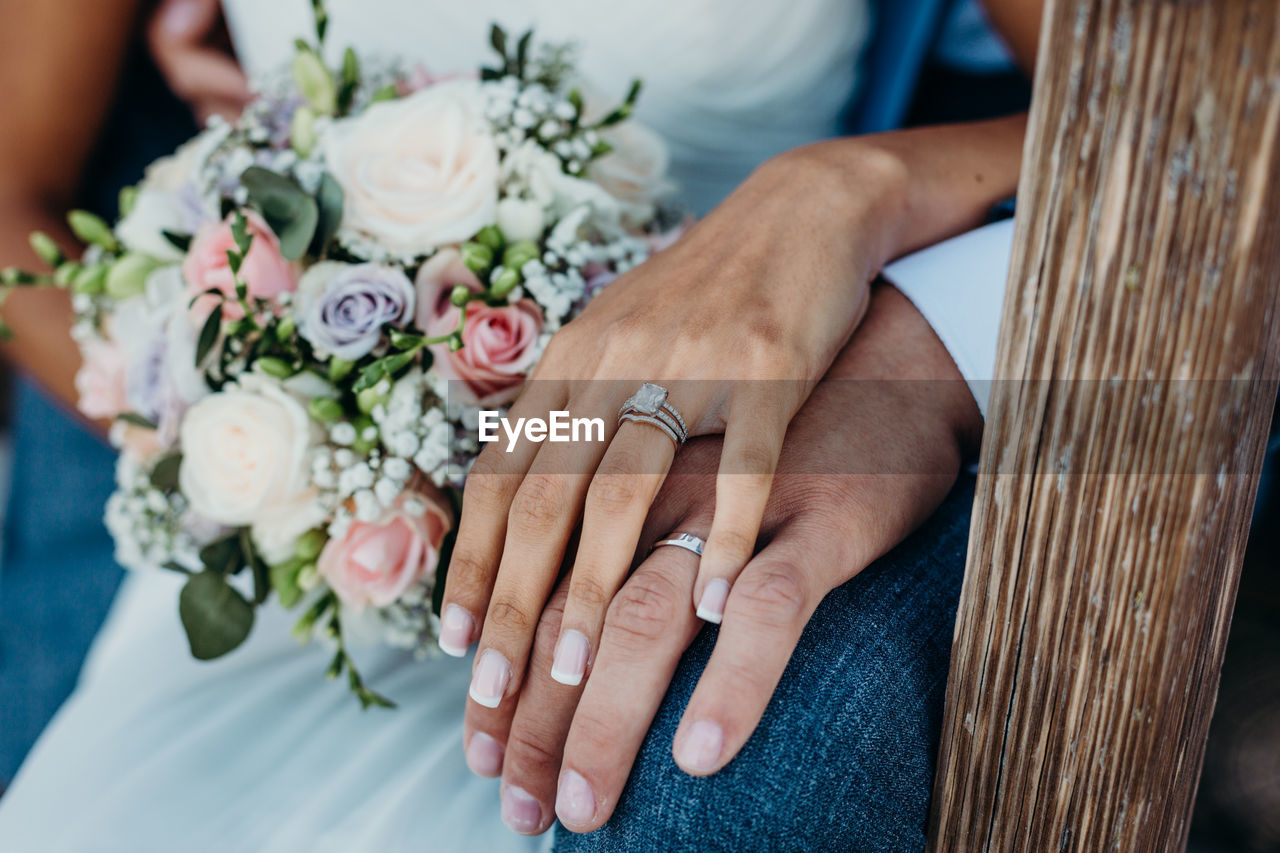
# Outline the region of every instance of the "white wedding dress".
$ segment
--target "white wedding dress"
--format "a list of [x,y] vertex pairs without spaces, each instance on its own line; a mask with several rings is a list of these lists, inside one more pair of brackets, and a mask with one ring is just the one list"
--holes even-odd
[[[525,839],[506,830],[499,818],[498,781],[475,778],[465,766],[460,734],[471,662],[442,657],[422,662],[379,648],[358,653],[368,683],[400,702],[399,710],[362,712],[341,685],[322,678],[329,656],[323,647],[299,648],[288,633],[293,616],[267,605],[246,644],[225,659],[203,664],[189,658],[176,607],[179,578],[162,574],[128,577],[86,663],[78,688],[49,726],[0,805],[0,849],[16,853],[62,851],[149,853],[153,851],[515,851],[547,849],[551,837]],[[436,72],[473,68],[492,59],[487,48],[490,20],[518,32],[537,21],[539,38],[580,42],[580,68],[596,89],[621,95],[634,75],[646,83],[637,115],[668,140],[674,173],[692,210],[705,212],[772,154],[838,133],[841,111],[854,90],[859,55],[870,26],[866,0],[632,0],[476,0],[424,3],[411,0],[330,0],[330,46],[414,58]],[[308,0],[225,0],[238,54],[251,73],[279,66],[291,56],[293,38],[310,35]],[[1008,235],[997,238],[977,272],[995,282],[997,315]],[[947,264],[953,294],[967,289]]]

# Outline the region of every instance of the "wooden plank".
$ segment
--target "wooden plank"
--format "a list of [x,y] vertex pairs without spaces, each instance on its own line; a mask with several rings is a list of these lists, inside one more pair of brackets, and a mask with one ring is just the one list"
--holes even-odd
[[1019,199],[1019,218],[1002,325],[996,382],[984,443],[965,582],[957,623],[930,826],[931,850],[1170,850],[1185,844],[1280,366],[1280,4],[1273,0],[1048,0]]

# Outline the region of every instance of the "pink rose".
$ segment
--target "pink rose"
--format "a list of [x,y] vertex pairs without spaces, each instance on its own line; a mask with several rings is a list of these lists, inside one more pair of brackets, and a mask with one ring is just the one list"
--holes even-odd
[[[543,325],[542,314],[536,303],[529,299],[522,299],[512,305],[494,308],[481,302],[470,302],[462,336],[463,348],[452,352],[447,344],[431,346],[436,368],[445,379],[461,381],[474,406],[501,406],[513,401],[535,361],[537,340]],[[456,328],[456,324],[443,323],[426,331],[434,337]]]
[[412,493],[401,499],[375,522],[352,522],[344,537],[329,540],[317,560],[318,571],[345,605],[357,611],[367,606],[384,607],[396,601],[415,583],[428,579],[436,570],[441,542],[452,525],[452,516],[444,496],[434,490],[430,493]]
[[477,277],[463,262],[461,254],[456,248],[448,247],[439,250],[421,266],[415,281],[417,304],[415,322],[419,329],[426,331],[438,328],[449,330],[457,326],[459,309],[450,302],[451,291],[460,284],[477,293],[484,289]]
[[[236,320],[244,315],[236,299],[233,275],[230,268],[227,252],[236,248],[231,229],[231,216],[222,222],[207,224],[196,233],[182,267],[182,272],[190,297],[211,289],[219,290],[228,297],[223,308],[224,317]],[[273,300],[282,293],[294,291],[298,285],[295,267],[282,256],[279,241],[264,220],[257,213],[247,212],[248,233],[254,237],[240,271],[241,278],[246,284],[249,297]],[[210,300],[201,300],[197,305],[205,304],[200,316],[206,316]]]
[[120,347],[113,343],[95,338],[84,341],[81,346],[83,361],[75,377],[75,384],[79,397],[77,407],[87,417],[93,419],[111,419],[127,410],[126,389],[126,359]]

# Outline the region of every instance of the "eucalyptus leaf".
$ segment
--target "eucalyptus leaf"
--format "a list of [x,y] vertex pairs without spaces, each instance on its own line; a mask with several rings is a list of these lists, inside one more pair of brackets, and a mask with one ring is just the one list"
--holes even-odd
[[200,549],[199,558],[208,571],[225,575],[234,574],[243,566],[244,562],[239,534],[233,533],[206,545]]
[[182,589],[179,599],[179,614],[188,639],[192,655],[199,660],[212,660],[232,651],[246,639],[253,625],[254,611],[249,602],[220,575],[214,572],[204,571],[192,575]]
[[316,257],[322,257],[326,247],[336,234],[341,224],[344,210],[344,194],[340,184],[326,171],[322,176],[315,199],[318,210],[318,220],[310,248],[310,253]]
[[195,354],[195,366],[199,367],[205,360],[212,350],[216,343],[220,332],[222,313],[221,304],[212,310],[202,327],[197,343]]
[[161,458],[152,469],[150,480],[153,487],[165,492],[172,492],[178,488],[178,480],[182,457],[181,453],[171,453]]
[[304,255],[311,243],[319,221],[319,210],[316,202],[295,180],[259,166],[251,166],[241,174],[241,181],[247,190],[250,202],[259,209],[267,223],[279,239],[282,253],[286,259],[296,261]]

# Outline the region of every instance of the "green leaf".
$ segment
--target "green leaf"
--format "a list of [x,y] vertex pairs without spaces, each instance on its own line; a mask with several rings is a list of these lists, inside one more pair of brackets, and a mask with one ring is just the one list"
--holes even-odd
[[318,211],[317,225],[310,246],[310,253],[317,258],[322,257],[326,247],[336,234],[341,224],[344,210],[344,194],[340,184],[327,172],[322,175],[315,200]]
[[178,488],[178,480],[182,457],[180,453],[175,452],[162,457],[152,469],[150,481],[154,488],[167,492],[172,492]]
[[241,541],[238,533],[232,533],[222,538],[214,541],[200,549],[199,558],[208,571],[224,575],[237,573],[244,564]]
[[221,304],[213,309],[204,323],[198,338],[195,356],[195,366],[199,367],[210,353],[217,341],[221,327],[222,313]]
[[515,64],[515,72],[520,79],[524,79],[527,68],[529,49],[533,34],[533,30],[527,30],[520,38],[517,45]]
[[248,230],[248,221],[242,210],[236,210],[231,225],[231,232],[237,249],[242,259],[248,254],[252,242],[252,236]]
[[157,425],[148,419],[139,414],[132,412],[124,412],[116,415],[116,420],[131,424],[140,427],[153,430],[157,429]]
[[248,528],[243,528],[240,533],[239,547],[242,555],[252,571],[254,587],[254,594],[253,603],[257,605],[263,603],[270,593],[272,586],[269,579],[267,565],[256,552]]
[[344,53],[340,76],[341,80],[337,100],[337,109],[339,114],[345,114],[351,106],[361,78],[358,56],[352,48],[348,47]]
[[306,193],[296,181],[262,167],[252,165],[241,174],[241,181],[247,190],[250,202],[260,210],[266,222],[279,239],[282,253],[287,260],[298,260],[305,254],[316,231],[319,219],[319,210],[315,199]]
[[167,230],[162,230],[162,234],[166,240],[180,251],[184,253],[188,251],[192,240],[192,235],[179,233]]
[[254,611],[249,602],[220,575],[214,572],[204,571],[192,575],[182,589],[179,599],[179,614],[188,639],[192,655],[199,660],[212,660],[232,651],[246,639],[253,625]]
[[494,23],[491,27],[490,36],[490,42],[494,50],[502,57],[504,64],[507,60],[507,39],[506,32],[498,24]]

